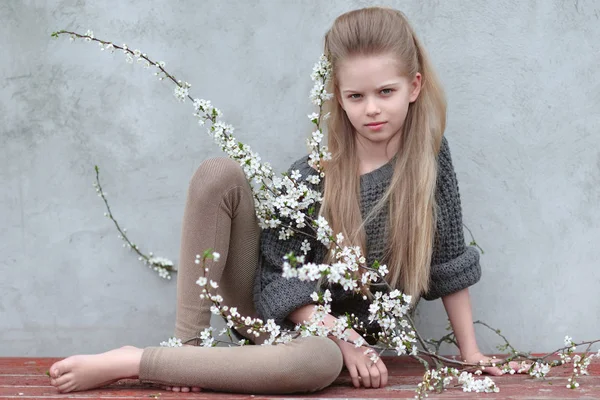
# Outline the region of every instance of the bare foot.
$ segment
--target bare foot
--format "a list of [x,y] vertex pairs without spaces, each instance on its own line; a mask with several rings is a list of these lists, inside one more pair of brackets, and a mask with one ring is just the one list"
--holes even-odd
[[143,350],[130,346],[126,346],[103,353],[94,355],[78,355],[69,357],[56,363],[51,366],[49,371],[51,379],[51,384],[57,388],[59,392],[63,393],[86,390],[100,387],[108,385],[122,379],[138,377],[140,362]]

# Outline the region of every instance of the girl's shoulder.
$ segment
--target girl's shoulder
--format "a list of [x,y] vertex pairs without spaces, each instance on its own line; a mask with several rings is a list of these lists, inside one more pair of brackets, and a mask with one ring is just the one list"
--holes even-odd
[[287,172],[289,175],[296,176],[297,181],[307,185],[308,188],[319,191],[323,190],[323,179],[319,178],[319,174],[309,163],[310,159],[310,155],[305,155],[292,163],[290,167]]
[[303,178],[312,175],[316,175],[318,172],[309,165],[309,156],[308,154],[294,161],[288,169],[288,174],[295,170],[300,172]]
[[450,183],[456,180],[456,175],[452,161],[452,157],[449,144],[447,138],[443,135],[437,159],[438,163],[438,186],[444,183]]
[[445,164],[449,162],[451,163],[451,156],[450,149],[447,137],[444,135],[442,139],[438,155],[438,162],[440,162]]

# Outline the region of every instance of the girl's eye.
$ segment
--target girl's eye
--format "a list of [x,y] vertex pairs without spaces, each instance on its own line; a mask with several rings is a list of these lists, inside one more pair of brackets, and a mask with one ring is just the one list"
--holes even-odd
[[[383,95],[387,95],[391,94],[394,90],[395,89],[391,89],[387,88],[389,89],[383,89],[379,92],[383,94]],[[348,98],[355,100],[359,99],[361,96],[361,94],[355,93],[349,95]]]

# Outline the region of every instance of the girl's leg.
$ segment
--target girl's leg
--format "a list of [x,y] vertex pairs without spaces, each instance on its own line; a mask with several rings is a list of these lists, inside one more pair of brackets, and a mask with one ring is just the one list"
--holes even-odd
[[[289,393],[315,391],[328,386],[339,374],[343,363],[341,352],[334,342],[326,338],[311,337],[297,339],[289,343],[275,346],[246,346],[238,348],[209,348],[197,347],[141,349],[126,347],[95,355],[73,356],[52,365],[50,372],[53,385],[63,392],[91,389],[109,384],[120,379],[138,377],[142,380],[172,386],[197,387],[222,391],[252,393]],[[210,323],[210,303],[200,300],[201,289],[195,282],[202,272],[194,257],[211,247],[222,255],[220,261],[207,263],[210,269],[208,278],[220,282],[220,288],[226,304],[237,306],[242,315],[255,316],[252,297],[253,280],[258,260],[259,235],[250,188],[239,166],[229,159],[217,159],[204,162],[192,178],[184,218],[180,265],[178,273],[178,300],[176,336],[183,339],[194,337]]]
[[342,354],[337,345],[329,339],[320,337],[297,338],[289,343],[270,346],[250,346],[223,348],[186,347],[180,348],[168,348],[154,347],[144,349],[140,365],[139,378],[142,382],[147,382],[188,387],[199,387],[203,389],[228,392],[263,394],[285,394],[318,391],[328,386],[339,376],[343,363]]
[[96,355],[73,356],[54,364],[50,369],[51,383],[64,393],[92,389],[110,384],[120,379],[131,378],[138,378],[143,382],[147,382],[186,387],[198,387],[211,390],[228,392],[266,394],[286,394],[318,391],[328,386],[339,376],[343,363],[343,358],[338,346],[329,339],[321,337],[297,338],[288,343],[270,346],[216,347],[181,347],[177,348],[153,347],[142,350],[132,347],[125,347]]
[[[207,278],[219,283],[219,292],[224,298],[224,304],[238,307],[238,311],[243,315],[255,317],[256,313],[253,302],[253,286],[259,255],[260,229],[257,224],[251,189],[240,166],[233,160],[226,158],[204,160],[190,181],[183,221],[179,265],[177,281],[177,303],[175,336],[185,341],[198,336],[199,332],[210,326],[210,300],[200,298],[202,288],[195,283],[203,273],[200,265],[195,263],[196,255],[210,248],[222,255],[217,263],[207,259],[209,270]],[[188,344],[198,344],[196,339]]]

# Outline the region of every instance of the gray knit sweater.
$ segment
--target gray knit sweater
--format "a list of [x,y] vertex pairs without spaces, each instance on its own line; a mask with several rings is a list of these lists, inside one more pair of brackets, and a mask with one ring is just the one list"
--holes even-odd
[[[481,275],[478,252],[475,248],[465,245],[462,221],[461,205],[457,181],[447,141],[444,137],[438,158],[438,173],[436,195],[438,207],[437,228],[432,258],[430,286],[428,292],[421,296],[427,300],[432,300],[457,292],[478,282]],[[281,276],[283,256],[292,251],[296,254],[300,254],[301,243],[307,236],[297,235],[285,241],[279,240],[277,229],[267,229],[262,232],[261,241],[261,256],[254,289],[254,298],[257,311],[264,320],[273,319],[283,327],[290,328],[294,325],[285,319],[292,311],[302,306],[314,303],[310,296],[316,289],[316,282],[304,282],[297,279],[288,279]],[[393,160],[387,164],[360,177],[361,212],[364,218],[383,195],[391,180],[393,172]],[[338,316],[346,313],[355,314],[368,330],[377,330],[377,325],[368,325],[368,309],[370,302],[357,295],[344,291],[339,285],[332,288],[332,314]],[[367,265],[371,265],[376,259],[385,264],[383,257],[386,245],[386,210],[382,210],[365,228],[367,240]],[[313,239],[306,261],[321,262],[325,255],[325,247]],[[293,163],[290,170],[299,170],[303,177],[316,173],[307,163],[308,155]],[[378,290],[373,286],[372,291]]]

